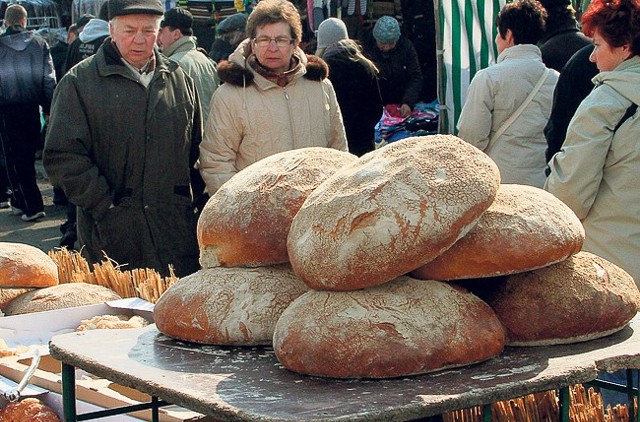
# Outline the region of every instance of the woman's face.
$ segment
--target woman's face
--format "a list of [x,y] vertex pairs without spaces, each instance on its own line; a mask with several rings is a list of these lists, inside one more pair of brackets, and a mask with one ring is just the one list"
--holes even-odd
[[631,56],[631,51],[628,44],[618,47],[613,47],[601,36],[600,31],[596,29],[593,36],[594,49],[589,58],[591,62],[595,63],[600,72],[614,70],[616,67]]
[[289,70],[292,55],[299,42],[291,38],[291,29],[288,23],[284,22],[277,22],[279,23],[265,25],[257,28],[255,37],[252,41],[252,47],[260,64],[276,73],[281,73]]

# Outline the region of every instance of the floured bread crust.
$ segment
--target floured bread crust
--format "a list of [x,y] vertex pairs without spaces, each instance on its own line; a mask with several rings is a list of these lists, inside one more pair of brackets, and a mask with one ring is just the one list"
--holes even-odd
[[292,150],[270,156],[242,170],[222,186],[209,200],[203,210],[198,223],[197,234],[200,247],[200,263],[203,268],[244,266],[253,267],[289,262],[286,241],[292,219],[309,194],[323,181],[341,167],[358,159],[355,155],[329,148],[312,147]]
[[46,405],[36,398],[26,398],[16,402],[11,402],[4,408],[0,410],[0,422],[60,422],[59,418],[52,408]]
[[143,317],[136,315],[129,317],[125,315],[98,315],[89,319],[81,320],[80,324],[76,329],[76,331],[85,331],[99,329],[119,329],[142,328],[150,324]]
[[[533,346],[565,344],[585,341],[605,336],[621,330],[636,314],[640,306],[640,293],[632,277],[622,269],[601,257],[587,252],[580,252],[565,261],[533,271],[506,276],[503,281],[486,293],[479,293],[496,312],[507,333],[507,344],[511,346]],[[472,289],[471,280],[467,285]]]
[[84,283],[65,283],[59,285],[30,291],[18,297],[9,303],[5,310],[5,315],[13,315],[54,310],[101,303],[114,300],[121,299],[119,295],[106,287]]
[[411,273],[414,277],[423,279],[449,280],[498,276],[528,271],[562,261],[581,250],[585,237],[585,231],[580,221],[572,210],[553,195],[541,189],[531,186],[512,184],[502,184],[493,203],[482,215],[473,229],[451,247],[433,260]]
[[386,378],[426,373],[446,368],[461,366],[482,361],[498,355],[502,352],[505,340],[503,328],[492,309],[484,302],[464,289],[443,282],[418,280],[407,277],[401,277],[388,283],[371,288],[350,292],[311,291],[297,298],[282,315],[276,326],[274,337],[274,349],[279,360],[286,368],[298,373],[337,378]]
[[339,170],[311,193],[293,220],[287,244],[291,263],[296,273],[310,288],[346,291],[373,286],[389,281],[418,267],[435,258],[471,229],[480,215],[490,206],[495,197],[500,181],[498,168],[486,154],[455,136],[447,135],[408,138],[367,154],[354,163]]
[[154,318],[158,330],[164,334],[177,339],[206,344],[227,345],[271,345],[274,327],[283,310],[297,297],[309,289],[298,279],[287,264],[269,267],[249,268],[216,268],[204,269],[181,279],[170,287],[161,297],[154,307]]
[[20,243],[0,242],[0,287],[36,288],[53,286],[58,284],[58,268],[54,261],[43,251],[33,246]]

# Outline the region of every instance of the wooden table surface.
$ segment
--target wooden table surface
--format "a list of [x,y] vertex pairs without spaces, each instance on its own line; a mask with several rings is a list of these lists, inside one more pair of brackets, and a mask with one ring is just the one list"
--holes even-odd
[[279,364],[272,349],[265,347],[224,347],[197,345],[174,340],[159,333],[154,325],[142,329],[102,330],[65,334],[53,337],[50,343],[50,353],[56,359],[99,376],[204,414],[212,415],[222,420],[269,421],[305,420],[400,421],[435,415],[448,411],[484,404],[594,380],[599,370],[640,369],[640,313],[622,331],[607,337],[582,343],[548,347],[508,348],[498,357],[479,364],[417,376],[384,380],[338,380],[304,376],[288,371]]

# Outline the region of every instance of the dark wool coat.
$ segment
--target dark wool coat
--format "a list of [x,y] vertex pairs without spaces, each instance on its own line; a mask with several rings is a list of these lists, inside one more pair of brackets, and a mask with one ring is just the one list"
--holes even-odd
[[364,54],[375,63],[380,71],[380,87],[384,104],[407,104],[412,107],[419,101],[423,82],[423,78],[417,54],[410,40],[403,36],[399,39],[395,48],[388,53],[384,53],[377,48],[375,40],[372,36],[365,39],[364,48]]
[[70,201],[78,206],[78,235],[85,255],[92,262],[102,260],[103,252],[126,268],[150,267],[166,275],[168,265],[174,265],[177,275],[182,276],[199,270],[192,187],[196,193],[202,190],[202,182],[194,168],[202,135],[201,112],[193,80],[187,76],[177,64],[155,51],[156,69],[148,88],[141,84],[131,70],[124,65],[111,40],[107,39],[94,56],[80,63],[65,75],[55,91],[43,160],[52,183],[63,188]]
[[377,79],[369,73],[365,64],[353,59],[354,52],[350,52],[346,47],[338,47],[331,50],[326,51],[323,58],[329,67],[329,79],[334,87],[342,114],[348,142],[349,151],[358,156],[374,150],[374,128],[382,114],[382,102]]
[[548,67],[560,72],[572,55],[584,46],[591,44],[591,40],[577,29],[575,20],[571,20],[560,23],[548,28],[544,38],[540,42],[539,47],[541,51],[543,63]]
[[560,150],[564,142],[569,124],[580,104],[595,87],[591,79],[599,73],[596,64],[590,61],[589,57],[593,50],[593,45],[588,45],[577,51],[566,64],[561,72],[555,89],[551,114],[544,131],[548,146],[546,153],[547,162],[551,160],[552,156]]

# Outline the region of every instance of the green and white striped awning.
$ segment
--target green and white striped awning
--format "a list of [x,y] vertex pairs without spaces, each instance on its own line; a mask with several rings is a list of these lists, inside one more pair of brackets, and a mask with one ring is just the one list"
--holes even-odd
[[466,98],[467,89],[472,78],[477,71],[495,63],[497,52],[494,41],[497,31],[495,23],[499,11],[506,4],[506,0],[438,0],[434,4],[436,8],[435,14],[439,20],[439,30],[437,34],[439,79],[440,119],[440,133],[457,134],[456,126],[462,107]]

